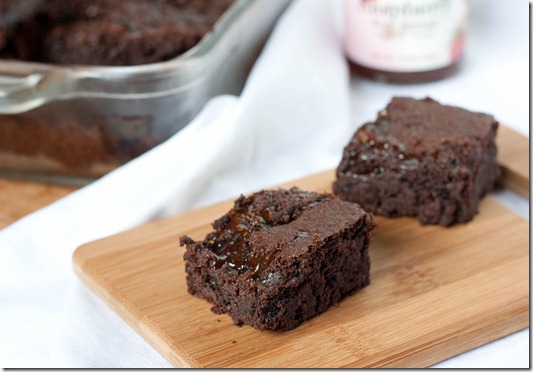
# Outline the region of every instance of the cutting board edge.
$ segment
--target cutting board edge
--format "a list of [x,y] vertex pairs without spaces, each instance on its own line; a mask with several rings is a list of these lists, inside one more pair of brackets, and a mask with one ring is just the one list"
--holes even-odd
[[[431,366],[493,342],[529,327],[529,301],[525,300],[526,303],[513,319],[511,324],[505,321],[489,324],[479,328],[475,328],[468,332],[463,332],[460,345],[457,345],[457,339],[450,334],[443,335],[441,340],[433,340],[432,344],[421,351],[418,349],[414,353],[414,348],[404,351],[400,354],[411,352],[406,356],[399,358],[397,354],[377,363],[370,363],[365,365],[364,368],[426,368]],[[352,366],[347,365],[340,368],[348,368]]]
[[500,124],[497,132],[496,141],[498,148],[497,160],[502,169],[502,175],[500,183],[529,200],[530,190],[529,172],[530,164],[529,165],[530,153],[529,138],[508,126]]
[[503,186],[508,188],[516,193],[529,200],[530,192],[530,182],[529,178],[524,178],[522,174],[514,169],[501,164],[502,172],[501,182]]

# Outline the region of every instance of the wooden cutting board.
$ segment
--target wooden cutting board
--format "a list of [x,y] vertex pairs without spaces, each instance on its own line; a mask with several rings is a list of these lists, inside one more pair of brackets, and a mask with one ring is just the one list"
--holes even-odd
[[[370,285],[323,314],[288,332],[261,332],[247,326],[236,327],[228,316],[212,314],[209,303],[189,295],[186,288],[183,257],[184,249],[178,245],[179,236],[186,234],[196,239],[202,238],[210,229],[210,223],[229,209],[232,203],[225,202],[158,221],[80,247],[74,254],[75,270],[84,281],[174,366],[207,367],[425,367],[529,326],[529,223],[502,206],[489,196],[482,201],[479,215],[471,223],[451,228],[436,226],[420,226],[416,220],[405,218],[393,219],[375,218],[380,226],[374,235],[370,251],[372,265]],[[307,190],[330,191],[334,175],[333,170],[289,183],[283,187],[295,185]]]
[[530,158],[529,149],[529,138],[526,137],[504,125],[500,125],[498,131],[496,141],[498,148],[498,161],[502,168],[502,178],[504,185],[528,199],[530,187],[529,180],[529,162]]

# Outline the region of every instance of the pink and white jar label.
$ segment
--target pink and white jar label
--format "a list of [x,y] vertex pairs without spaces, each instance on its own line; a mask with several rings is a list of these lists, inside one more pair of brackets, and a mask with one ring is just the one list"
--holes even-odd
[[345,18],[345,35],[346,53],[352,61],[369,68],[395,72],[417,72],[434,70],[448,66],[458,61],[462,56],[464,45],[468,8],[468,0],[345,0],[344,8]]

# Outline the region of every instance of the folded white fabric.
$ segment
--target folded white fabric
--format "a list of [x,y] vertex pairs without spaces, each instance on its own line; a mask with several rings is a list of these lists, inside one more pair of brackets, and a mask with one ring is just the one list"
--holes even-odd
[[[72,252],[82,244],[130,228],[148,221],[293,179],[335,166],[340,159],[342,148],[351,134],[349,103],[349,75],[334,17],[332,2],[321,0],[298,0],[282,17],[248,80],[241,97],[223,96],[213,99],[189,126],[160,146],[90,185],[0,231],[0,361],[3,367],[170,367],[168,363],[122,320],[77,279],[72,268]],[[467,357],[446,366],[476,365],[476,359]]]

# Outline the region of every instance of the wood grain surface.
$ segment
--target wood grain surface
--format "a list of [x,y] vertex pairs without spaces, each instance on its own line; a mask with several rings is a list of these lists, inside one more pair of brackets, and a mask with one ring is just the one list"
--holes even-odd
[[529,169],[530,163],[529,142],[529,138],[526,137],[504,125],[500,125],[497,136],[498,156],[498,161],[502,168],[502,180],[504,185],[528,199],[530,187],[529,182]]
[[77,187],[56,185],[45,183],[0,178],[0,229],[5,227],[26,215],[39,209],[67,195],[76,189]]
[[[420,226],[416,220],[405,218],[394,219],[376,218],[380,228],[375,232],[370,249],[372,284],[321,315],[288,332],[261,332],[247,326],[236,327],[228,316],[212,314],[209,303],[187,294],[183,257],[184,249],[178,245],[178,237],[185,234],[200,240],[210,229],[210,223],[229,209],[231,201],[196,210],[145,225],[80,247],[74,254],[75,269],[81,279],[101,297],[174,366],[207,367],[425,367],[527,327],[529,322],[529,224],[488,196],[483,200],[479,214],[471,223],[450,228],[435,226]],[[283,185],[318,191],[329,191],[334,173],[330,171]]]

